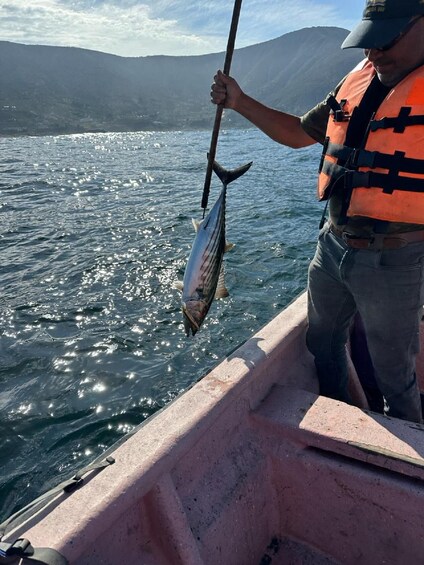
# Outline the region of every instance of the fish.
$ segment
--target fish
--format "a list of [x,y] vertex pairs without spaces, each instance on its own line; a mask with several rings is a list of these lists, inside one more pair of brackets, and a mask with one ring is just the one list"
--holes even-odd
[[196,233],[182,283],[176,285],[182,293],[182,307],[184,326],[187,337],[196,334],[204,320],[214,299],[222,298],[229,295],[224,279],[223,258],[225,252],[230,250],[234,245],[226,241],[225,232],[225,214],[227,186],[246,172],[251,167],[252,161],[234,170],[227,170],[216,161],[213,162],[213,170],[222,182],[222,190],[217,200],[205,218],[200,221],[192,220]]

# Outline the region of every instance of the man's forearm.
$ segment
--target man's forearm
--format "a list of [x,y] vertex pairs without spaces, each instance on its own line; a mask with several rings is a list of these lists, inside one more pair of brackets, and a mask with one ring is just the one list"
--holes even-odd
[[306,133],[301,126],[300,118],[268,107],[247,95],[243,93],[234,109],[240,114],[261,130],[272,139],[281,144],[294,148],[299,148],[308,146],[316,142]]

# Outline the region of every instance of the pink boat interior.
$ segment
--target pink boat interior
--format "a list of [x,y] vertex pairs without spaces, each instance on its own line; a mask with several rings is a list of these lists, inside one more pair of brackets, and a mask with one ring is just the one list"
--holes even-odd
[[[99,473],[91,475],[81,489],[60,497],[12,534],[28,538],[33,546],[55,548],[73,565],[231,565],[328,564],[416,564],[424,562],[424,426],[389,417],[319,396],[313,361],[305,347],[306,298],[303,294],[278,316],[222,362],[203,379],[150,419],[113,454],[116,462]],[[424,386],[424,358],[418,358],[418,373]]]

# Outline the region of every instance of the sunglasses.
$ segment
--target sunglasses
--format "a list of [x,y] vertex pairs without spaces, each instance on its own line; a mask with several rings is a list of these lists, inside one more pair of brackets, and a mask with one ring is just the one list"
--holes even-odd
[[392,41],[381,47],[375,48],[379,51],[387,51],[393,48],[412,28],[415,24],[415,23],[423,16],[420,15],[413,17],[410,21],[400,33],[399,35],[395,37]]

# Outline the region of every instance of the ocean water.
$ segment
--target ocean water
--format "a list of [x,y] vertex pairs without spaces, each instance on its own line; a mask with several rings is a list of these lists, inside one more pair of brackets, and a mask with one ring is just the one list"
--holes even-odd
[[[315,146],[295,151],[279,146],[255,130],[221,132],[217,152],[218,162],[231,169],[253,160],[251,171],[229,186],[227,201],[227,239],[236,245],[225,257],[229,298],[215,302],[196,337],[186,338],[183,328],[179,294],[172,285],[182,278],[195,233],[190,218],[202,218],[201,200],[211,133],[203,131],[86,134],[68,136],[0,139],[0,491],[0,519],[6,517],[95,458],[133,428],[203,376],[228,352],[264,325],[305,288],[308,264],[314,252],[322,206],[315,199],[315,182],[320,148]],[[219,194],[220,182],[214,177],[209,198],[209,209]]]

